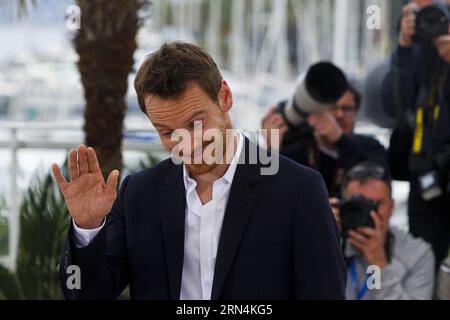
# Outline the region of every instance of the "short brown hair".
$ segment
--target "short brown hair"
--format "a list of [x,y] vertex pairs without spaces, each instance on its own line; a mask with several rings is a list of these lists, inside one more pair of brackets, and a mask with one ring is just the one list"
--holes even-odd
[[161,98],[176,98],[183,94],[189,81],[195,81],[208,95],[213,101],[217,101],[221,85],[222,76],[216,64],[207,52],[200,47],[193,44],[180,42],[173,43],[165,43],[156,51],[150,54],[141,65],[137,73],[134,83],[139,105],[142,111],[146,114],[145,103],[145,98],[147,94],[152,94]]
[[361,101],[361,95],[354,85],[352,83],[348,83],[347,90],[351,92],[353,95],[356,110],[358,110],[360,109]]

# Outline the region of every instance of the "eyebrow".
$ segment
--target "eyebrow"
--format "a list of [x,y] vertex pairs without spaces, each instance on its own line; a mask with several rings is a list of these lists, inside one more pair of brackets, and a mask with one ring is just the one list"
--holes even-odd
[[[204,112],[205,111],[201,110],[196,112],[185,122],[187,123],[191,122],[194,118],[201,114],[204,114]],[[170,129],[170,128],[163,124],[161,124],[157,122],[153,122],[153,124],[155,127],[164,128]]]
[[188,119],[190,120],[186,121],[186,123],[190,123],[194,118],[201,114],[204,114],[204,112],[205,111],[201,110],[196,112]]

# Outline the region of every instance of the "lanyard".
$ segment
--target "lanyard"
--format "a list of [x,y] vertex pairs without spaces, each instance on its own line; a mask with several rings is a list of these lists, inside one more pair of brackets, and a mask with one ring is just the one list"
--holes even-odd
[[413,154],[417,155],[421,153],[423,148],[424,126],[424,114],[426,111],[429,116],[427,125],[429,128],[431,123],[431,132],[429,132],[429,143],[427,156],[430,158],[432,155],[432,142],[436,133],[436,129],[439,118],[441,106],[439,104],[443,96],[443,88],[447,79],[448,71],[446,68],[444,73],[433,76],[433,83],[427,97],[425,92],[420,102],[421,104],[426,103],[426,108],[422,105],[419,106],[416,112],[415,127],[413,141]]
[[[414,135],[413,146],[413,154],[420,154],[422,150],[423,146],[424,124],[424,107],[418,107],[416,114],[416,123]],[[435,105],[432,111],[433,117],[432,131],[430,134],[430,142],[431,144],[434,134],[435,136],[437,123],[439,119],[440,109],[440,105]],[[431,145],[427,147],[431,148]]]
[[368,289],[367,282],[367,277],[366,279],[361,287],[361,288],[358,289],[358,278],[356,268],[355,258],[351,258],[349,264],[349,269],[351,277],[351,282],[352,288],[356,295],[357,299],[357,300],[361,300],[365,295],[366,294]]

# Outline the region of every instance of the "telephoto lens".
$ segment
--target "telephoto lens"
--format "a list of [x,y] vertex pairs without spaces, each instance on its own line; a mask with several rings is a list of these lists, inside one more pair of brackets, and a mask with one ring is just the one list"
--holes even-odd
[[309,115],[313,113],[327,110],[341,98],[345,92],[348,86],[347,80],[343,72],[336,66],[329,62],[320,62],[313,65],[303,73],[298,78],[294,95],[286,102],[278,104],[278,112],[282,114],[287,124],[291,127],[297,127],[303,124]]

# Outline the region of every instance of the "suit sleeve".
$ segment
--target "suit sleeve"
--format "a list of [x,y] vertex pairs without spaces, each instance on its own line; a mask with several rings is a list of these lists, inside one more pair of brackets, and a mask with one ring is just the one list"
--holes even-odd
[[295,220],[294,249],[294,264],[296,299],[345,299],[346,269],[339,239],[339,232],[329,204],[327,193],[322,177],[316,171],[310,171],[309,175],[302,183],[301,193],[299,197],[298,208]]
[[[98,233],[89,245],[81,248],[77,248],[74,236],[73,223],[70,224],[68,235],[60,265],[60,275],[61,283],[65,298],[70,300],[81,299],[116,299],[128,284],[129,278],[126,243],[124,201],[128,177],[123,181],[118,195],[111,211],[106,218],[106,225]],[[74,288],[67,285],[71,280],[72,273],[67,268],[72,265],[78,266],[81,273],[80,288]]]

